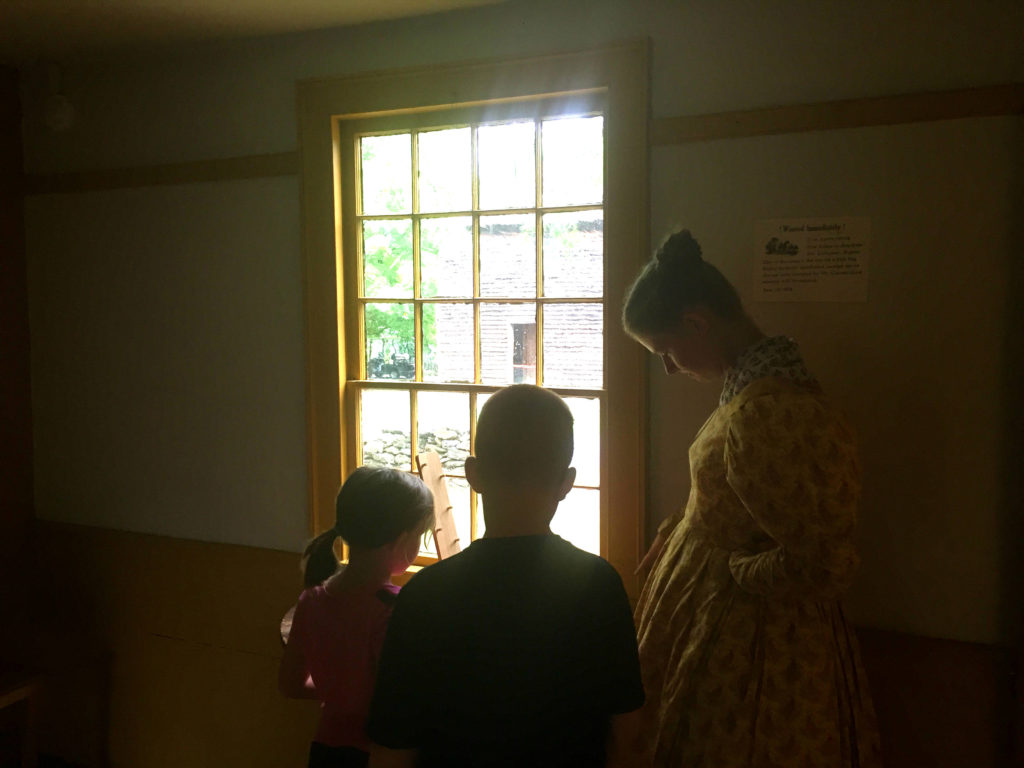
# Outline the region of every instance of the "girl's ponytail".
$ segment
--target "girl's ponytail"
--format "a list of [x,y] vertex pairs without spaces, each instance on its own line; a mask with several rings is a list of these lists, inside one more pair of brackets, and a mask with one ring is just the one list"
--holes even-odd
[[303,577],[304,587],[309,588],[320,584],[335,573],[338,563],[333,547],[334,542],[338,535],[336,528],[330,528],[310,541],[304,551],[302,558]]

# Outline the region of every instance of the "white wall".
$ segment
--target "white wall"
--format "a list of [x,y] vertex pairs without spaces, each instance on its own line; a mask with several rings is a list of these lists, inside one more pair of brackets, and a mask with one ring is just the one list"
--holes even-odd
[[[825,385],[852,414],[862,436],[866,470],[862,577],[850,603],[862,623],[984,642],[1007,637],[1000,591],[1008,573],[996,555],[1001,545],[996,433],[1004,405],[989,392],[1005,363],[992,339],[1008,321],[1006,302],[1011,211],[1010,169],[1020,165],[1019,120],[978,120],[658,148],[652,152],[652,235],[656,241],[678,222],[691,226],[714,259],[745,288],[754,220],[773,216],[868,215],[873,223],[870,301],[854,306],[798,304],[752,307],[768,330],[796,334]],[[28,205],[36,502],[44,518],[294,550],[305,536],[307,496],[298,182],[289,178],[32,197]],[[24,68],[26,171],[40,173],[189,161],[296,149],[295,81],[305,78],[477,58],[572,50],[645,35],[652,39],[653,114],[662,116],[1023,81],[1024,4],[1010,0],[983,3],[797,0],[772,4],[747,0],[648,1],[620,0],[511,1],[498,6],[359,28],[67,61],[62,82],[80,117],[69,132],[48,134],[39,122],[46,68]],[[653,375],[651,514],[660,518],[683,499],[686,445],[716,394]]]
[[[1003,451],[1012,403],[1003,387],[1011,364],[1003,341],[1018,323],[1019,311],[1007,289],[1012,260],[1020,257],[1012,226],[1021,209],[1013,203],[1024,147],[1024,120],[1016,117],[965,120],[714,142],[656,149],[652,169],[654,231],[668,231],[682,221],[701,239],[706,257],[721,267],[746,297],[751,296],[756,221],[769,218],[867,216],[871,222],[869,297],[865,303],[747,303],[766,333],[794,335],[826,390],[848,412],[859,433],[864,470],[861,530],[862,573],[847,603],[855,619],[874,626],[963,639],[997,640],[1006,633],[1000,603],[1012,571],[1003,558],[1002,539],[1011,534]],[[684,379],[669,379],[655,370],[652,374],[652,506],[667,513],[688,490],[687,478],[679,474],[687,440],[706,418],[714,394]]]
[[27,201],[36,506],[40,518],[272,548],[297,548],[306,536],[307,507],[302,282],[297,255],[298,184],[295,177],[250,181],[30,197]]

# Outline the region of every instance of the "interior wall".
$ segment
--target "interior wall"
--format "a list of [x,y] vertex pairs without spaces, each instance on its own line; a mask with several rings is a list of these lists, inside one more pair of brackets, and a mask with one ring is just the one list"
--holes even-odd
[[[653,167],[653,230],[667,232],[682,222],[700,239],[707,259],[720,266],[748,301],[750,312],[767,333],[794,335],[826,390],[849,415],[858,432],[864,476],[860,531],[861,573],[847,603],[857,623],[933,636],[988,643],[1009,642],[1014,568],[1002,559],[1003,542],[1016,516],[1011,501],[1003,497],[1006,417],[1018,407],[1002,388],[1009,365],[1004,340],[1019,316],[1019,296],[1009,294],[1011,270],[1017,258],[1014,224],[1024,213],[1015,194],[1024,148],[1024,118],[1010,117],[962,120],[701,143],[655,149]],[[763,218],[867,216],[871,224],[868,300],[854,303],[750,301],[756,256],[755,223]],[[686,436],[694,433],[708,413],[708,394],[699,384],[652,372],[653,453],[651,486],[653,509],[670,511],[688,492],[688,478],[676,469],[685,458]]]
[[[265,768],[304,764],[319,712],[316,701],[287,700],[277,692],[277,669],[282,647],[278,624],[302,587],[296,556],[271,550],[44,522],[39,525],[37,554],[45,562],[61,562],[61,568],[41,573],[40,591],[48,595],[46,612],[61,618],[35,637],[38,656],[50,659],[40,723],[40,753],[61,758],[70,765],[96,767],[167,768],[244,765]],[[94,646],[83,653],[82,642]]]
[[[286,700],[276,692],[276,672],[281,650],[278,623],[300,586],[295,555],[263,549],[46,522],[39,524],[37,556],[44,562],[59,562],[62,568],[44,572],[41,587],[49,596],[42,609],[61,620],[51,631],[33,639],[41,656],[56,658],[59,675],[52,680],[41,718],[40,748],[48,755],[57,755],[77,766],[123,766],[133,768],[165,768],[237,765],[272,768],[303,763],[318,715],[316,702]],[[858,630],[888,768],[974,768],[1005,765],[1011,752],[1012,703],[1007,649],[877,630]]]
[[31,264],[36,476],[39,516],[44,519],[294,551],[308,538],[307,463],[301,266],[299,261],[298,180],[290,177],[29,197],[26,216]]
[[[305,537],[307,502],[297,181],[284,178],[32,196],[28,202],[37,510],[45,519],[295,550]],[[818,373],[859,422],[868,470],[861,585],[853,600],[864,623],[986,642],[1005,636],[996,608],[998,483],[989,462],[1000,453],[985,430],[998,421],[1000,401],[981,392],[997,378],[1001,359],[992,344],[970,345],[971,366],[950,366],[918,396],[922,381],[907,366],[938,373],[932,357],[914,361],[920,350],[938,351],[932,325],[923,313],[940,313],[962,282],[959,272],[932,270],[930,250],[951,254],[946,240],[973,255],[973,225],[982,224],[981,270],[970,270],[972,318],[994,333],[988,307],[1004,302],[1007,204],[1005,166],[1018,133],[1004,126],[993,134],[1004,154],[996,158],[970,143],[990,138],[965,132],[938,140],[926,129],[889,128],[654,150],[652,239],[679,222],[693,227],[743,285],[746,272],[731,260],[749,254],[750,222],[763,215],[842,215],[871,210],[880,255],[869,302],[861,307],[775,306],[763,317],[769,326],[799,334]],[[886,2],[824,4],[793,1],[784,15],[752,2],[521,2],[351,29],[67,62],[61,79],[78,115],[69,131],[49,133],[39,123],[48,80],[29,67],[24,74],[26,166],[33,173],[133,166],[295,149],[294,86],[298,78],[439,62],[458,49],[461,59],[573,49],[631,36],[652,37],[653,114],[663,115],[1024,80],[1013,20],[1024,18],[1020,4],[1006,1],[968,9],[957,1],[897,8]],[[678,477],[663,481],[662,467],[677,466],[693,425],[653,420],[651,518],[657,520],[683,499]],[[941,500],[966,436],[980,470]],[[923,424],[939,422],[902,456],[890,427],[896,423]],[[678,410],[677,392],[654,376],[651,412]],[[693,393],[694,413],[710,409],[714,393]],[[935,287],[899,292],[924,273]],[[821,328],[840,335],[851,353],[843,354]],[[976,206],[972,185],[980,186],[987,207]],[[879,199],[895,202],[900,215],[874,204]],[[905,155],[889,148],[890,139],[910,149]],[[950,588],[958,598],[934,602]]]
[[[36,508],[42,520],[38,557],[68,573],[67,614],[114,651],[110,679],[110,757],[114,766],[276,764],[302,760],[316,711],[276,694],[277,620],[300,588],[295,554],[306,534],[307,475],[298,180],[288,177],[30,196],[27,211]],[[869,302],[855,305],[751,305],[766,330],[796,335],[812,367],[858,427],[866,471],[861,575],[850,602],[858,623],[975,642],[942,644],[940,653],[906,652],[915,664],[885,666],[890,640],[866,646],[894,696],[878,709],[892,713],[889,748],[906,765],[984,765],[1005,733],[984,714],[955,731],[940,715],[958,703],[973,713],[1004,711],[1005,665],[976,643],[1004,642],[1010,636],[1012,532],[1007,535],[1020,436],[1013,335],[1020,281],[1020,121],[1004,118],[660,147],[652,151],[652,240],[685,223],[748,296],[754,220],[775,216],[868,215],[873,225]],[[987,3],[790,0],[784,8],[751,0],[564,0],[512,0],[494,7],[342,30],[63,61],[61,82],[78,115],[69,130],[49,133],[41,120],[50,77],[45,66],[22,70],[25,166],[33,175],[295,151],[295,83],[298,79],[451,61],[573,50],[631,37],[651,37],[654,117],[1024,81],[1019,47],[1024,5],[1012,0]],[[718,394],[651,371],[650,517],[655,521],[685,499],[685,448]],[[935,686],[951,669],[964,670],[956,685]],[[908,716],[919,730],[900,743]]]

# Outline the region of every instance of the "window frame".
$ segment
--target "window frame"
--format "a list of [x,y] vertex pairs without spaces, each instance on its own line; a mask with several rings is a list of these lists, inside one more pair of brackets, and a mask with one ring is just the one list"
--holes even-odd
[[474,116],[486,107],[489,119],[501,119],[502,103],[519,113],[523,102],[599,92],[603,102],[605,141],[604,388],[606,407],[602,409],[601,488],[601,547],[603,555],[618,569],[631,596],[637,596],[635,572],[643,542],[646,439],[646,366],[641,347],[619,332],[619,299],[648,255],[648,43],[643,41],[589,51],[532,58],[419,68],[299,82],[298,103],[302,197],[302,238],[305,286],[310,515],[310,534],[333,526],[335,497],[342,478],[354,467],[354,429],[347,428],[356,410],[346,383],[360,352],[344,343],[354,317],[350,287],[343,284],[344,266],[353,259],[353,226],[347,229],[342,191],[351,164],[345,137],[356,120],[386,123],[390,115],[409,128],[440,110],[451,113],[465,106]]

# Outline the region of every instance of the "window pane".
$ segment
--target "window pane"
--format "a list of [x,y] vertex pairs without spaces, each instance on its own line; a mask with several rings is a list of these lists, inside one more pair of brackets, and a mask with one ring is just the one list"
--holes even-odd
[[484,505],[483,498],[477,495],[476,518],[476,538],[483,538],[486,532],[486,524],[484,514]]
[[552,531],[581,549],[596,554],[600,554],[600,491],[574,488],[559,505],[550,526]]
[[[469,393],[419,392],[417,396],[418,434],[417,453],[433,451],[439,454],[445,474],[462,475],[470,444],[469,405]],[[470,539],[470,526],[468,486],[463,478],[446,476],[445,482],[461,546],[468,546]],[[436,544],[430,539],[428,548],[421,548],[421,553],[436,557]]]
[[[467,482],[464,478],[446,477],[445,480],[455,526],[455,533],[458,540],[460,549],[465,549],[471,544],[470,510],[470,490]],[[420,554],[430,557],[437,557],[437,546],[430,532],[424,534],[420,549]]]
[[432,212],[469,210],[472,204],[471,191],[472,180],[471,159],[471,128],[463,128],[425,132],[418,135],[419,207],[420,212]]
[[418,554],[421,556],[432,557],[437,557],[437,549],[432,530],[427,528],[424,532],[421,538]]
[[481,410],[490,396],[490,393],[483,392],[477,394],[476,401],[476,414],[475,418],[478,419],[480,414]]
[[518,304],[483,304],[480,309],[480,335],[481,381],[486,384],[505,385],[514,383],[515,372],[514,357],[514,326],[518,324],[531,324],[535,322],[535,303]]
[[467,304],[445,303],[430,303],[423,306],[422,328],[423,336],[423,380],[431,382],[465,383],[474,381],[474,330],[472,305]]
[[601,388],[603,380],[603,365],[602,304],[557,304],[546,306],[544,310],[543,340],[544,348],[544,368],[543,381],[546,386],[559,387]]
[[[476,535],[478,539],[483,536],[485,532],[485,524],[483,514],[483,508],[482,501],[477,495],[477,504],[476,508],[477,526]],[[476,397],[476,412],[474,417],[478,422],[480,412],[491,395],[488,393],[479,393]]]
[[533,122],[518,122],[488,126],[478,128],[479,204],[482,210],[493,209],[534,207],[536,202],[535,175],[535,130]]
[[360,141],[361,163],[362,207],[361,214],[368,215],[406,213],[411,211],[411,136],[407,133],[385,136],[363,137]]
[[469,453],[470,434],[469,421],[469,393],[447,392],[432,392],[422,391],[417,394],[418,440],[417,454],[434,450],[440,457],[445,473],[463,474],[465,461]]
[[411,472],[413,466],[410,448],[410,404],[408,391],[366,389],[360,392],[360,428],[362,459],[364,465],[389,467]]
[[532,298],[536,296],[536,245],[535,218],[532,214],[519,215],[485,216],[480,218],[480,296],[489,297]]
[[471,297],[473,293],[473,264],[472,217],[448,217],[424,219],[420,221],[421,296],[426,298],[439,297]]
[[453,507],[452,511],[455,523],[456,531],[461,549],[467,548],[471,542],[471,534],[470,517],[471,513],[470,498],[470,489],[467,481],[463,478],[448,477],[446,480],[450,502]]
[[598,204],[603,201],[603,117],[569,118],[545,121],[542,125],[543,206]]
[[529,323],[513,323],[513,383],[527,383],[536,384],[537,351],[536,334],[536,322]]
[[412,222],[408,219],[397,220],[367,221],[363,223],[363,244],[364,296],[371,298],[413,298],[413,271]]
[[577,470],[576,484],[597,487],[600,483],[600,401],[595,398],[571,398],[564,398],[574,416],[574,452],[572,464]]
[[603,210],[547,214],[543,216],[543,259],[544,295],[548,297],[600,297],[603,292]]
[[412,303],[373,303],[365,305],[365,343],[367,379],[414,379],[415,373],[414,309]]

